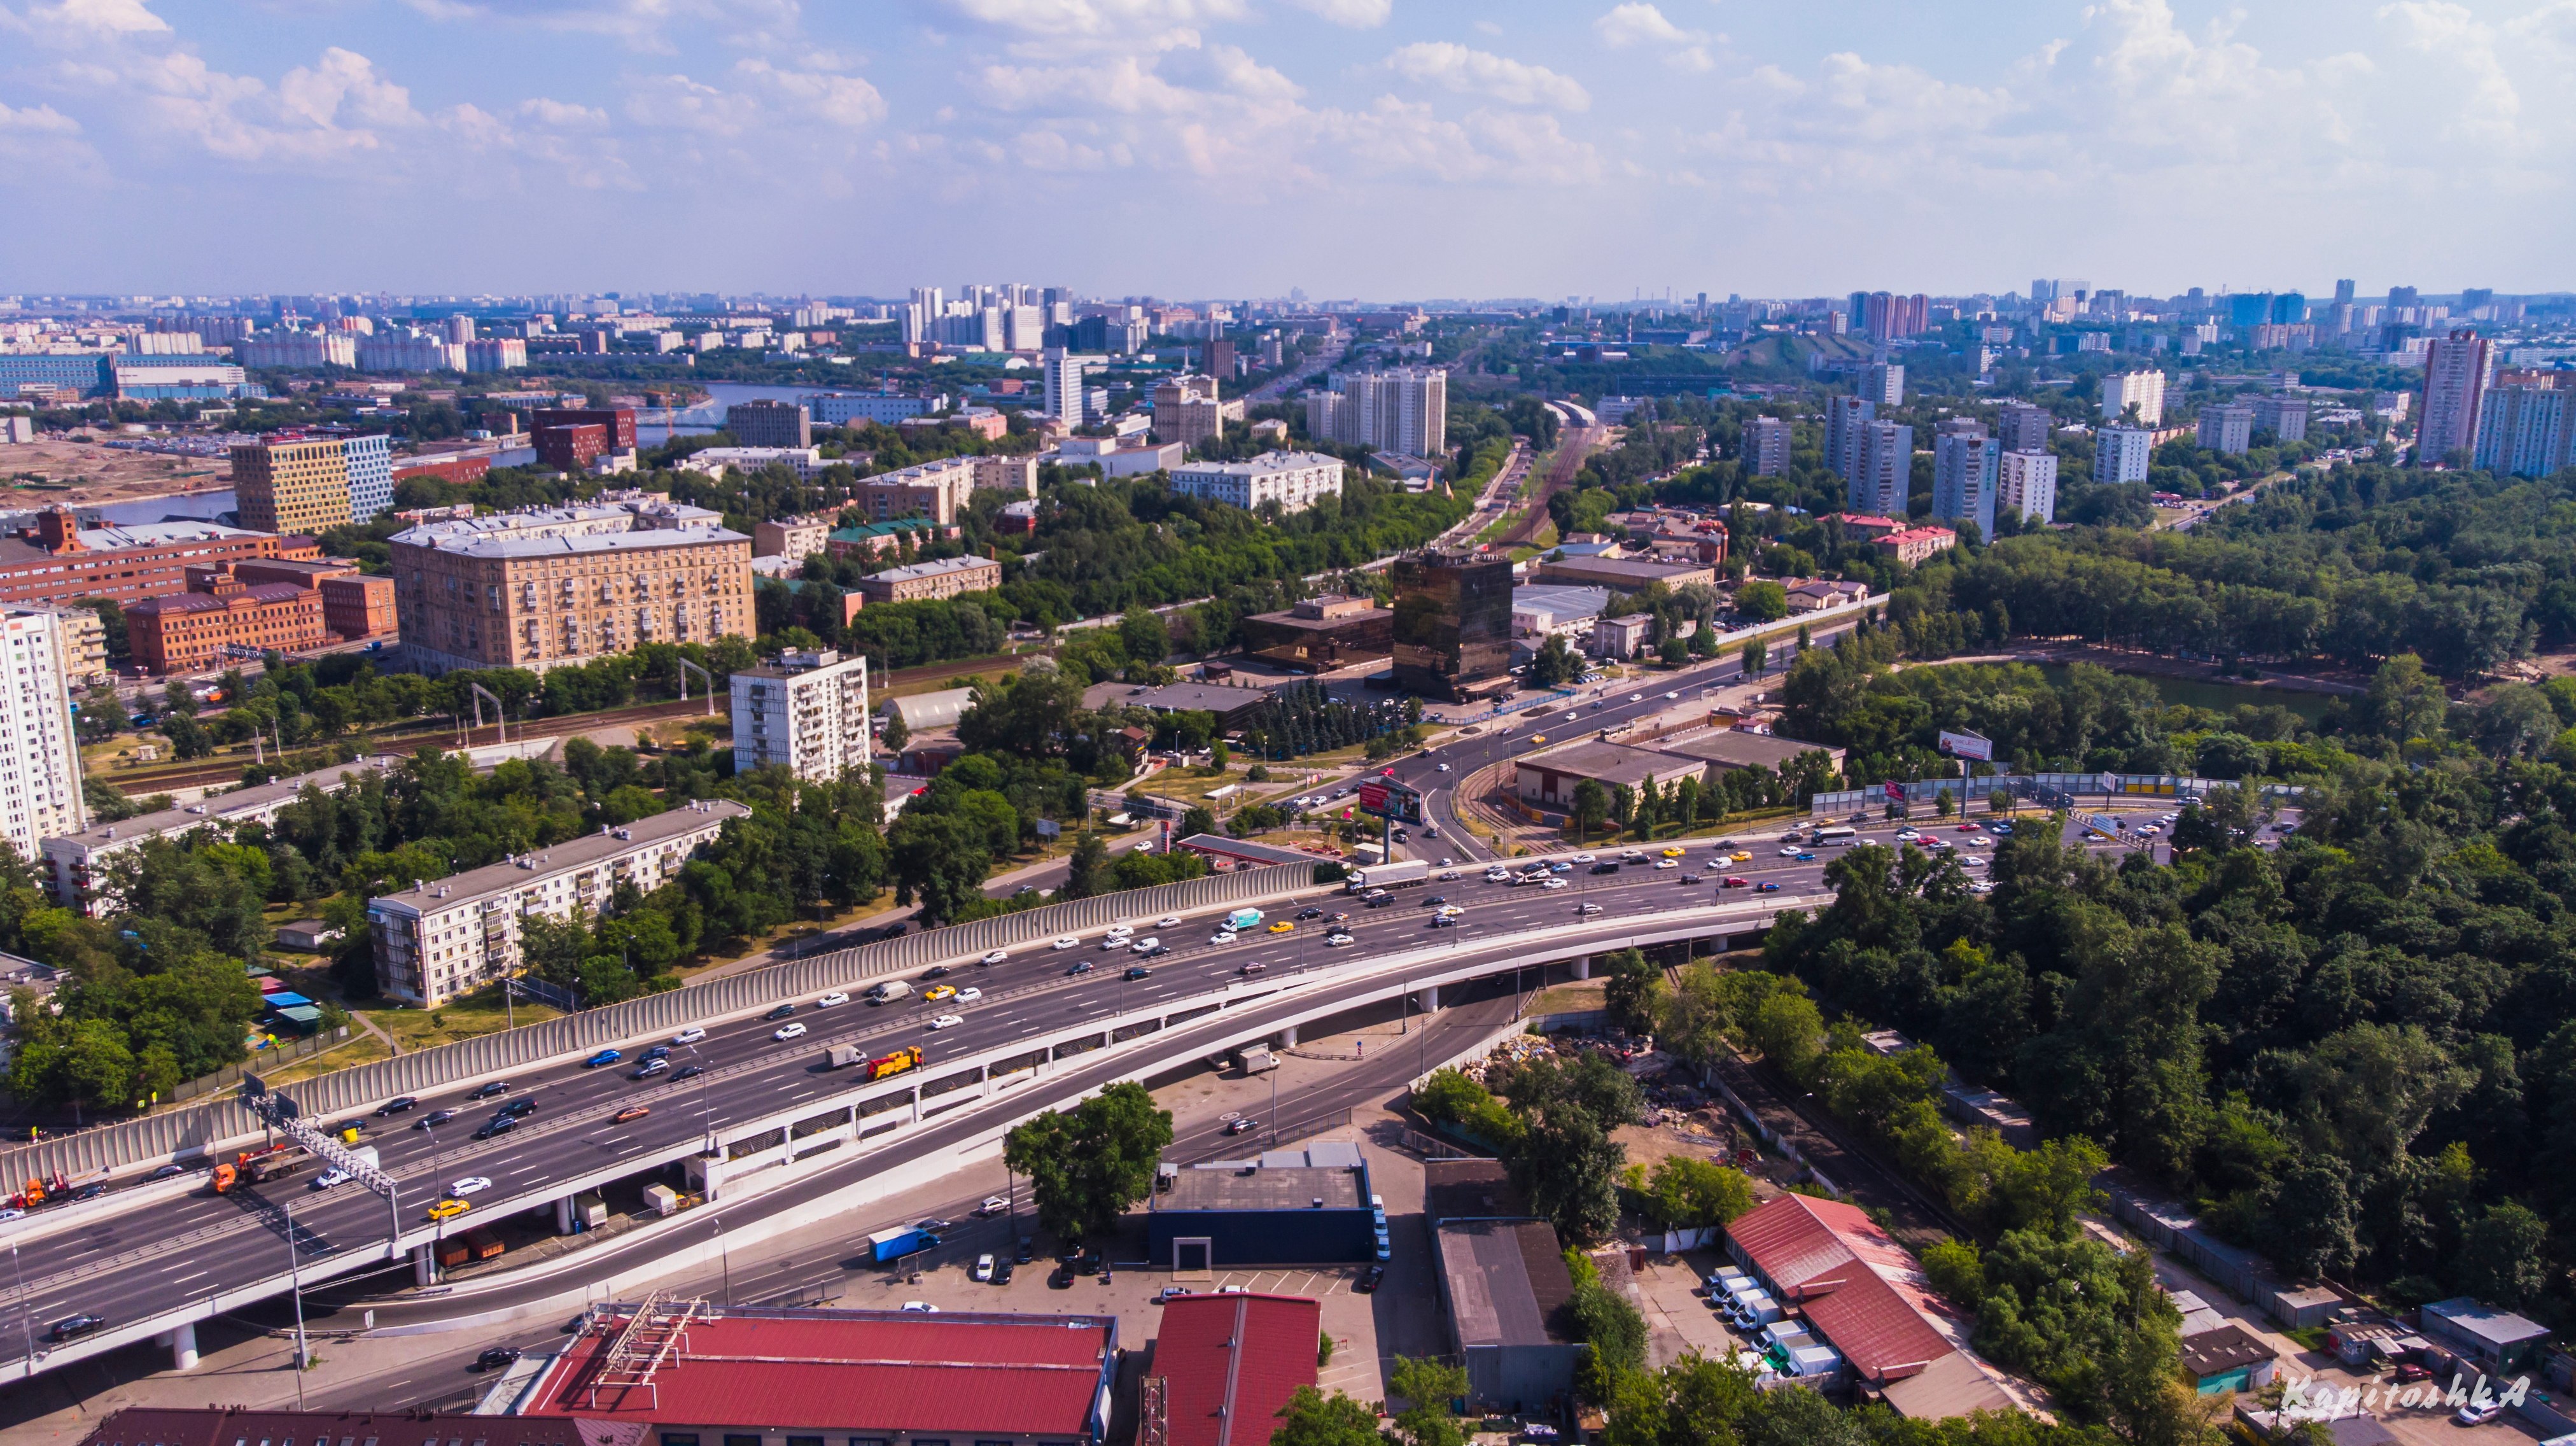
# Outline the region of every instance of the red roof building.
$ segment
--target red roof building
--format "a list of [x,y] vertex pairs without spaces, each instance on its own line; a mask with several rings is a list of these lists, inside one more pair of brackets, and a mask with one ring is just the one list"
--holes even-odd
[[1875,539],[1875,545],[1880,554],[1908,566],[1918,565],[1931,556],[1956,546],[1957,534],[1949,528],[1925,526],[1895,532]]
[[2013,1410],[2017,1404],[1976,1357],[1964,1350],[1970,1327],[1958,1311],[1931,1291],[1914,1257],[1856,1207],[1833,1200],[1788,1193],[1767,1202],[1726,1227],[1729,1253],[1767,1287],[1784,1308],[1804,1317],[1811,1333],[1840,1354],[1854,1379],[1881,1392],[1893,1408],[1919,1419],[1939,1419],[1981,1409]]
[[619,1435],[584,1430],[585,1423],[567,1418],[498,1417],[469,1414],[426,1414],[416,1411],[332,1411],[266,1410],[242,1407],[164,1408],[128,1407],[102,1418],[79,1446],[238,1446],[242,1443],[309,1442],[311,1446],[436,1446],[452,1440],[495,1446],[617,1446]]
[[1174,1446],[1265,1446],[1277,1426],[1277,1415],[1299,1388],[1316,1386],[1321,1303],[1311,1298],[1240,1293],[1195,1295],[1172,1299],[1164,1308],[1144,1397],[1148,1412],[1160,1408],[1161,1422],[1147,1422],[1141,1438]]
[[1856,541],[1870,541],[1905,529],[1907,524],[1900,520],[1884,516],[1846,513],[1841,518],[1846,534]]
[[731,1433],[844,1433],[893,1446],[917,1441],[1008,1442],[1015,1446],[1083,1446],[1102,1437],[1116,1368],[1116,1318],[1101,1316],[719,1308],[700,1302],[661,1301],[610,1309],[546,1367],[522,1401],[522,1414],[642,1425],[664,1443],[692,1434],[712,1446]]

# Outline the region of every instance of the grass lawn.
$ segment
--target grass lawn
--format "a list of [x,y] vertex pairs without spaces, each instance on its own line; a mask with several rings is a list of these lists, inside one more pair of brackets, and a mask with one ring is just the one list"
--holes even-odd
[[516,1025],[525,1026],[559,1017],[559,1011],[528,1001],[517,1001],[506,1009],[500,990],[496,985],[428,1011],[395,1005],[358,1011],[401,1044],[406,1053],[505,1030],[511,1026],[514,1011]]
[[393,1057],[391,1051],[383,1042],[353,1022],[349,1039],[332,1049],[306,1058],[278,1071],[261,1073],[261,1079],[272,1085],[280,1085]]
[[1535,1014],[1581,1012],[1606,1008],[1606,977],[1551,986],[1531,1000],[1528,1012]]

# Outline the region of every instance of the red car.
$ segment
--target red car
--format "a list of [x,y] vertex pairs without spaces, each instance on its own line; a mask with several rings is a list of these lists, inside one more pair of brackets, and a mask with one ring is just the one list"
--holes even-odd
[[1980,831],[1981,826],[1973,822],[1963,822],[1955,827],[1958,832],[1973,832]]
[[1749,881],[1743,877],[1735,876],[1728,876],[1723,879],[1720,887],[1729,888],[1749,887]]

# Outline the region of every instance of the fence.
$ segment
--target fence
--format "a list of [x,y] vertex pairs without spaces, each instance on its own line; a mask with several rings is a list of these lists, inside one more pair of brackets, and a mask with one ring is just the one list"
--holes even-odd
[[[399,1095],[428,1093],[465,1080],[525,1068],[712,1019],[740,1015],[879,976],[1102,928],[1121,921],[1269,899],[1314,887],[1314,865],[1296,864],[1253,869],[1041,907],[802,959],[323,1075],[295,1084],[293,1094],[307,1114],[338,1115]],[[39,1142],[0,1155],[0,1179],[75,1177],[211,1150],[227,1140],[258,1135],[263,1127],[236,1099],[223,1099]]]
[[350,1039],[351,1027],[344,1025],[329,1033],[297,1038],[261,1051],[243,1063],[226,1066],[216,1072],[183,1082],[172,1090],[170,1098],[174,1102],[193,1098],[236,1085],[245,1073],[259,1073],[336,1048]]

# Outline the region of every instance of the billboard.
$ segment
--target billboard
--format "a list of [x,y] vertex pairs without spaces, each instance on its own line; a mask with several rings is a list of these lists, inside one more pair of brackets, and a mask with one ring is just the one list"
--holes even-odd
[[1901,804],[1907,801],[1907,789],[1903,782],[1891,781],[1884,784],[1884,794],[1888,801]]
[[1392,818],[1400,822],[1419,823],[1424,821],[1420,792],[1386,774],[1361,781],[1357,795],[1360,810],[1375,816]]
[[1938,735],[1938,747],[1943,754],[1979,761],[1991,762],[1993,758],[1993,744],[1990,740],[1975,734],[1943,730]]

